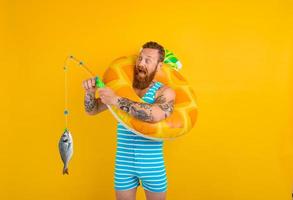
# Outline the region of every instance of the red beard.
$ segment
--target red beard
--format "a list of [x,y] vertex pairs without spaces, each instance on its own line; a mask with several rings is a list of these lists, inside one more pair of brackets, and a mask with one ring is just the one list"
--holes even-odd
[[157,67],[157,65],[154,71],[149,74],[148,74],[147,70],[142,68],[142,67],[137,66],[137,68],[135,65],[133,72],[134,70],[133,77],[133,87],[137,89],[142,89],[140,90],[147,88],[153,80],[155,76]]

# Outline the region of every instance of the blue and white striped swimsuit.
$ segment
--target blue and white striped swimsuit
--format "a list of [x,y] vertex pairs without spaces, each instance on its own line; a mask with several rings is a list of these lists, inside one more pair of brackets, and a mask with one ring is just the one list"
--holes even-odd
[[[115,190],[129,190],[138,187],[140,184],[139,180],[141,180],[142,186],[144,189],[153,192],[165,192],[167,189],[167,179],[163,155],[163,141],[156,141],[149,139],[147,139],[132,132],[125,127],[118,121],[117,130],[117,146],[115,166]],[[156,91],[163,85],[159,82],[155,82],[155,83],[147,92],[142,98],[146,103],[154,104]]]

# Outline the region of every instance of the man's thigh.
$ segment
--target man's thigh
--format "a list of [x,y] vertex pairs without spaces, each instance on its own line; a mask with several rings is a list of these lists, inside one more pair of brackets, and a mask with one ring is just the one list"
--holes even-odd
[[117,190],[115,191],[116,193],[116,200],[135,200],[136,198],[136,194],[137,188],[133,188],[133,189],[121,191]]
[[146,199],[149,200],[166,200],[166,192],[151,192],[147,190],[145,190]]

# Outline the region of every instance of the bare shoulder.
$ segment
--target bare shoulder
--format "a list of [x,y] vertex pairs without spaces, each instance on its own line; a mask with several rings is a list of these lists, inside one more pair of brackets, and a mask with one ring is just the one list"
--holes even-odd
[[162,100],[166,102],[166,101],[170,101],[175,100],[175,95],[176,97],[175,91],[173,89],[166,85],[163,85],[163,86],[159,88],[156,94],[155,99],[156,97],[156,102],[161,102]]

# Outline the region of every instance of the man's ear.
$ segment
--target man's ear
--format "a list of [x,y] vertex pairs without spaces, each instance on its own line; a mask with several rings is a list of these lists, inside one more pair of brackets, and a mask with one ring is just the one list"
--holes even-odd
[[161,68],[163,64],[163,62],[159,62],[158,65],[156,72],[157,70],[158,72]]

